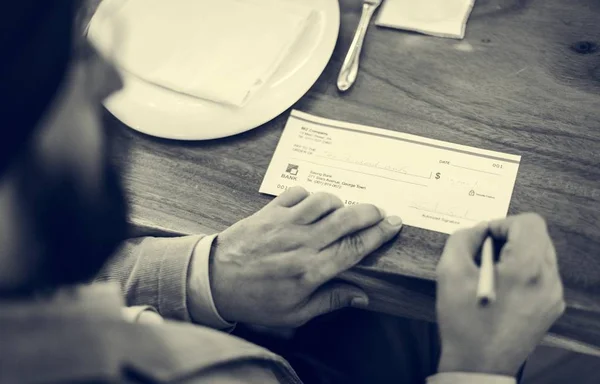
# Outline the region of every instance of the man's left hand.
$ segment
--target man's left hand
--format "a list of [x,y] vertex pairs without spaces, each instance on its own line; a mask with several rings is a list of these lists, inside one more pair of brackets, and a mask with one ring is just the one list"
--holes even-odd
[[326,193],[316,193],[312,195],[302,188],[294,187],[281,194],[265,207],[250,217],[235,224],[218,235],[214,242],[211,256],[210,279],[214,302],[220,315],[228,321],[275,327],[291,327],[300,326],[315,317],[348,306],[365,307],[368,303],[368,297],[360,288],[346,283],[331,281],[339,274],[357,264],[366,256],[394,237],[399,231],[402,224],[399,218],[385,218],[384,212],[372,205],[364,204],[345,207],[342,201],[334,195]]

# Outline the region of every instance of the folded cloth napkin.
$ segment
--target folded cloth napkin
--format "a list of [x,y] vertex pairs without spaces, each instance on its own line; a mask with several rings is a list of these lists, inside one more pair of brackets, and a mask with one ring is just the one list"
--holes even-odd
[[105,12],[92,20],[88,33],[90,40],[104,53],[110,55],[117,65],[143,80],[172,90],[199,98],[233,106],[241,107],[268,82],[304,31],[313,10],[301,3],[288,0],[105,0],[108,4],[102,4],[98,12]]
[[435,36],[462,39],[465,33],[466,23],[473,7],[475,0],[385,0],[375,25],[415,31]]

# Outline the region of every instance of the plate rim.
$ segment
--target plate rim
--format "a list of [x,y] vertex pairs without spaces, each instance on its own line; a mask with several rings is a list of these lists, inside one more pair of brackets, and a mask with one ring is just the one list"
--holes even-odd
[[[178,132],[174,134],[167,132],[156,132],[156,130],[140,127],[140,119],[132,116],[137,114],[128,115],[119,113],[119,109],[128,104],[127,98],[135,95],[126,84],[136,82],[170,94],[176,94],[176,92],[162,88],[144,81],[117,66],[118,71],[122,77],[124,85],[121,90],[103,102],[104,107],[116,118],[129,128],[147,135],[159,138],[184,141],[197,141],[210,140],[229,137],[255,129],[274,119],[286,111],[308,93],[320,77],[331,60],[339,37],[341,21],[341,12],[338,0],[328,0],[335,14],[328,15],[327,22],[334,24],[330,27],[336,32],[331,34],[330,41],[322,63],[315,69],[310,81],[302,82],[304,86],[299,87],[302,91],[298,90],[297,95],[289,98],[287,102],[283,103],[277,108],[273,108],[271,112],[261,113],[261,117],[250,124],[223,131],[212,131],[192,130],[189,135]],[[151,114],[153,109],[148,107],[145,112]],[[326,35],[323,40],[329,39]],[[190,97],[183,94],[182,97]]]

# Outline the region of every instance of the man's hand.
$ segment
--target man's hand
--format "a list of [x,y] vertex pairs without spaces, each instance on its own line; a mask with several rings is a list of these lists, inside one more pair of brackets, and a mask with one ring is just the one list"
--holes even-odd
[[400,218],[385,219],[383,212],[373,205],[357,205],[346,207],[340,199],[328,193],[317,193],[310,195],[304,188],[294,187],[283,193],[254,215],[235,224],[218,235],[214,243],[211,257],[210,280],[214,301],[220,316],[229,321],[279,327],[299,326],[319,315],[352,305],[365,307],[369,299],[360,288],[344,283],[331,281],[340,273],[357,264],[366,256],[394,237],[401,228]]
[[[543,219],[535,214],[524,214],[457,232],[448,241],[438,266],[437,313],[442,341],[442,355],[439,368],[439,372],[476,372],[512,376],[516,375],[520,367],[554,322],[564,312],[563,289],[557,268],[555,251]],[[496,301],[486,307],[480,307],[476,299],[476,290],[479,271],[474,260],[481,248],[483,241],[489,234],[497,241],[504,242],[496,268]]]

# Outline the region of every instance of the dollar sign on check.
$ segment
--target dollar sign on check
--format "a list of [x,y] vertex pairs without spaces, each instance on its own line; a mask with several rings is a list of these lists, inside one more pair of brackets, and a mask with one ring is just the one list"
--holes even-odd
[[441,175],[440,173],[436,173],[435,177],[437,181],[437,179],[440,179]]

